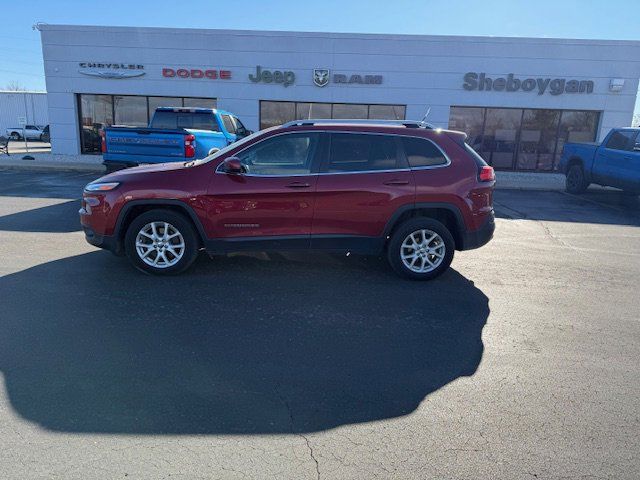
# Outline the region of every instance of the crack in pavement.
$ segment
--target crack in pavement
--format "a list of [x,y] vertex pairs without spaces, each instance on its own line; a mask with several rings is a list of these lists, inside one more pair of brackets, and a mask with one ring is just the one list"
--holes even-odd
[[309,440],[305,435],[301,434],[296,434],[298,435],[304,439],[305,441],[311,457],[314,461],[317,475],[317,479],[319,480],[320,478],[319,462],[318,461],[314,454],[314,452]]
[[308,438],[304,434],[295,432],[295,428],[294,421],[290,406],[286,399],[283,397],[278,388],[276,388],[276,393],[278,397],[282,403],[285,407],[288,415],[290,426],[291,433],[302,438],[305,442],[311,458],[315,462],[316,478],[318,480],[320,480],[320,476],[319,461],[315,456],[313,448]]

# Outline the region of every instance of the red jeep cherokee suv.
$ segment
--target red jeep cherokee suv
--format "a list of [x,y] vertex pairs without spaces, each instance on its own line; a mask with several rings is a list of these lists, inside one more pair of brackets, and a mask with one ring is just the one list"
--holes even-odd
[[107,175],[85,186],[80,217],[88,243],[126,255],[137,268],[149,273],[174,274],[188,269],[202,248],[210,254],[243,251],[282,251],[306,249],[378,255],[384,252],[396,273],[412,279],[433,279],[449,267],[455,250],[475,249],[490,241],[495,228],[492,201],[495,173],[465,142],[465,133],[436,129],[417,122],[301,120],[255,133],[202,160],[135,167]]

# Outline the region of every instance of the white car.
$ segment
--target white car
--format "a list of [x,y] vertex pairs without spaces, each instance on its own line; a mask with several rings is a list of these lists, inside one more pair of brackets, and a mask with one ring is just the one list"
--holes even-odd
[[6,129],[6,135],[15,140],[20,140],[26,137],[26,139],[31,140],[41,140],[44,128],[44,126],[34,125],[26,125],[23,127],[15,127]]

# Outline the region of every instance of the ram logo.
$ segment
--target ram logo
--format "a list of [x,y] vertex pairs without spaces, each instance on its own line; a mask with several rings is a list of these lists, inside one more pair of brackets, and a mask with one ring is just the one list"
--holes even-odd
[[329,82],[329,76],[330,72],[329,69],[313,69],[313,81],[316,86],[322,87],[326,86]]

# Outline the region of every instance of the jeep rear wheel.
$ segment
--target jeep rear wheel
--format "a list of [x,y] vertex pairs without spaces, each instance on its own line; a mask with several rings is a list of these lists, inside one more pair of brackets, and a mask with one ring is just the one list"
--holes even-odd
[[187,269],[197,257],[198,251],[198,241],[196,233],[189,220],[181,214],[168,210],[153,210],[144,213],[135,218],[130,224],[125,236],[125,250],[129,259],[136,267],[144,272],[163,275],[177,274]]
[[449,266],[453,258],[455,247],[454,239],[448,229],[439,221],[428,218],[417,218],[404,223],[395,231],[390,240],[387,253],[389,263],[397,274],[406,278],[417,280],[430,280],[442,274]]

